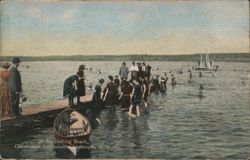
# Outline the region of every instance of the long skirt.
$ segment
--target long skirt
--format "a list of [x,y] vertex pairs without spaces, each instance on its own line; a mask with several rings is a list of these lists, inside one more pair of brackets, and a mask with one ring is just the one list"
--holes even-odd
[[106,106],[113,106],[117,104],[117,94],[115,92],[111,92],[109,91],[106,98],[105,103]]
[[6,87],[2,88],[1,86],[0,91],[0,107],[1,115],[4,115],[5,113],[10,114],[11,112],[11,100],[10,98],[8,89],[4,88]]
[[129,108],[131,100],[130,101],[130,96],[128,95],[123,95],[121,99],[121,107],[124,108]]
[[85,83],[83,79],[81,79],[81,80],[77,82],[77,87],[78,89],[76,94],[79,96],[85,96],[86,92],[85,94]]

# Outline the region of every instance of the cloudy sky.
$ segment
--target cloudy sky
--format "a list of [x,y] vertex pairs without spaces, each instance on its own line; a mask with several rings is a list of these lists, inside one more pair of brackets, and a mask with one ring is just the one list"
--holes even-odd
[[33,56],[56,55],[75,55],[126,54],[188,54],[210,52],[249,52],[249,2],[246,0],[225,1],[220,0],[208,1],[132,1],[127,2],[107,1],[103,2],[93,1],[86,1],[82,2],[76,1],[59,2],[55,0],[49,1],[36,0],[31,2],[27,0],[5,0],[1,5],[1,55],[14,55]]

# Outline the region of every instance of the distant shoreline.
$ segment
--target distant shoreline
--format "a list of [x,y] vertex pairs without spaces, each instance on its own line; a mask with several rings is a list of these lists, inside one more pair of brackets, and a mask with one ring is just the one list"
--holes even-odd
[[[18,56],[20,57],[22,61],[198,61],[200,58],[200,54],[184,55],[149,55],[146,54],[142,55],[82,55],[62,56],[40,56],[36,57],[32,56]],[[213,61],[222,62],[250,62],[250,54],[248,53],[215,53],[214,53],[209,54],[209,58],[213,60]],[[0,61],[6,61],[10,60],[10,59],[15,56],[0,56]]]

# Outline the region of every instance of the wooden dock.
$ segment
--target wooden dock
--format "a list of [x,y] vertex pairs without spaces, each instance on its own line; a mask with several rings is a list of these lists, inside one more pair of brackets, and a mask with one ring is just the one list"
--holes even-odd
[[[26,122],[24,121],[29,121],[36,118],[36,117],[43,116],[47,116],[58,113],[64,109],[68,106],[68,100],[66,99],[62,99],[64,100],[53,101],[48,103],[35,105],[29,106],[23,106],[22,109],[23,109],[22,116],[14,118],[9,116],[1,117],[1,127],[4,127],[13,125],[17,125]],[[92,95],[89,95],[81,97],[80,101],[84,104],[86,104],[86,105],[91,102],[92,98]]]

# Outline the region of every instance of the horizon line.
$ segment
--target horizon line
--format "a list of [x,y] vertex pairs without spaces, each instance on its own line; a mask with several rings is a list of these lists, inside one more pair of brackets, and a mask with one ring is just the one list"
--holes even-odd
[[112,54],[97,54],[95,55],[91,54],[87,54],[81,55],[83,54],[67,55],[47,55],[41,56],[37,55],[39,56],[33,55],[34,56],[26,55],[7,55],[3,56],[1,55],[0,57],[49,57],[58,56],[63,57],[80,56],[118,56],[116,57],[123,56],[188,56],[204,54],[250,54],[250,52],[217,52],[219,53],[212,52],[208,53],[210,52],[203,52],[205,53],[200,53],[184,54],[118,54],[120,55]]

